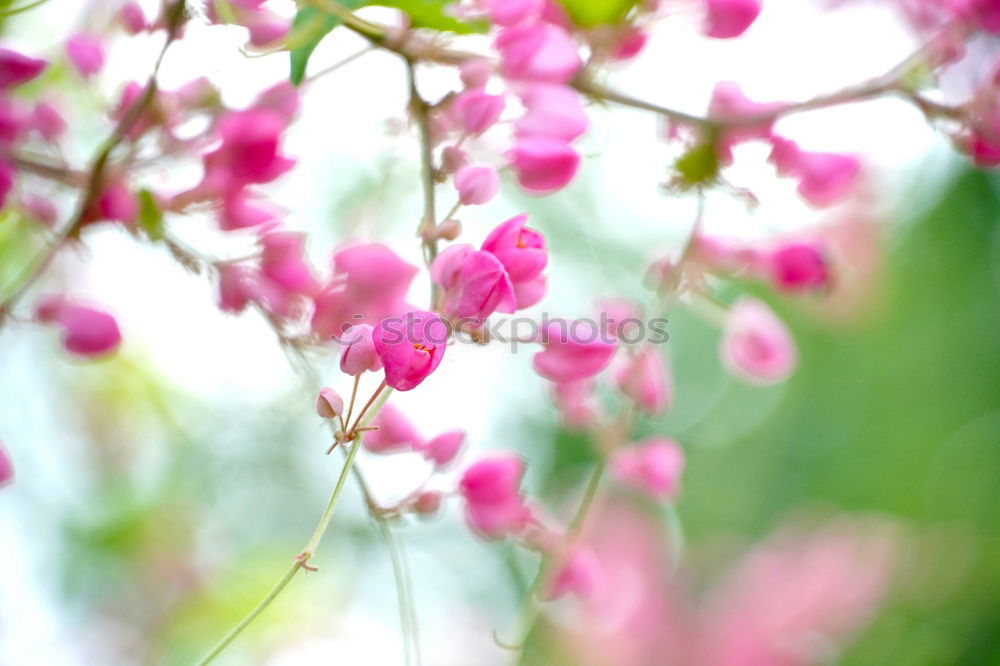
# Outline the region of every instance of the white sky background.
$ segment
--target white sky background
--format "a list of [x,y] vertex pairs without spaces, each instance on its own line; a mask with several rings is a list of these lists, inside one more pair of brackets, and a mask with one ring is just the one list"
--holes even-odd
[[[699,38],[694,3],[677,2],[692,9],[659,24],[641,58],[609,73],[609,84],[625,93],[700,114],[717,80],[736,80],[754,101],[799,100],[883,73],[911,52],[916,44],[890,11],[863,5],[822,14],[807,0],[766,0],[762,16],[742,39],[722,42]],[[223,317],[214,306],[215,292],[205,279],[186,274],[163,252],[143,247],[111,228],[88,236],[91,253],[84,280],[74,285],[74,293],[95,298],[117,315],[125,336],[125,351],[147,357],[172,384],[206,398],[261,403],[294,379],[268,328],[254,316]],[[289,211],[289,225],[308,230],[335,228],[328,217],[351,172],[377,172],[378,160],[388,153],[417,176],[416,139],[387,134],[387,121],[402,118],[407,96],[402,66],[394,56],[375,52],[311,85],[304,101],[304,111],[289,133],[285,152],[299,159],[299,166],[268,191]],[[653,251],[670,251],[692,223],[692,201],[671,199],[660,190],[669,150],[658,142],[659,120],[643,113],[595,109],[593,133],[580,144],[589,156],[582,177],[602,185],[603,235],[620,234]],[[781,122],[778,131],[808,149],[863,153],[873,167],[878,190],[889,196],[906,188],[915,173],[926,173],[928,154],[943,163],[948,151],[918,113],[900,101],[888,100],[800,115]],[[531,378],[527,353],[512,357],[498,345],[488,350],[454,347],[425,389],[394,398],[427,435],[456,426],[468,428],[472,449],[505,448],[497,436],[497,403],[515,388],[521,402],[542,396],[542,383]],[[0,619],[0,664],[80,664],[32,580],[43,575],[42,563],[31,561],[30,506],[14,502],[0,491]],[[233,106],[247,104],[257,92],[288,75],[286,54],[247,60],[238,50],[246,38],[244,29],[193,25],[167,56],[160,81],[169,90],[200,74],[213,79]],[[39,423],[53,410],[46,392],[23,391],[36,354],[52,354],[56,341],[35,329],[0,333],[0,363],[5,379],[0,386],[0,432],[20,464],[21,483],[30,483],[29,472],[43,473],[48,453],[32,450],[53,428]],[[818,219],[794,194],[794,183],[775,179],[764,150],[748,147],[727,174],[732,182],[752,188],[763,203],[753,214],[727,195],[711,196],[706,214],[709,229],[750,236],[796,228]],[[398,633],[393,608],[383,615],[359,614],[342,637],[299,648],[274,664],[312,663],[309,654],[338,654],[342,663],[375,663],[361,658],[372,642],[396,648],[386,637]],[[86,2],[51,0],[14,31],[14,44],[37,54],[86,22]],[[126,79],[145,80],[156,41],[125,38],[116,41],[97,93],[112,97]],[[398,194],[413,201],[412,212],[397,219],[365,219],[365,228],[388,231],[386,242],[415,265],[421,261],[413,230],[419,216],[419,184],[414,176],[410,190]],[[554,295],[544,306],[553,314],[582,315],[588,298],[555,263],[551,265]],[[518,211],[502,200],[460,214],[467,230],[461,241],[479,242],[492,227]],[[318,49],[309,69],[315,72],[365,46],[361,39],[339,29]],[[414,474],[392,461],[368,462],[382,495],[390,496]],[[421,70],[421,84],[431,98],[457,81],[452,72]],[[321,230],[310,249],[318,270],[327,271],[334,232]],[[204,219],[174,220],[176,233],[195,242],[209,236]],[[445,627],[425,624],[424,646],[440,643]],[[426,273],[417,277],[411,302],[427,302]],[[439,188],[441,211],[455,201],[450,185]],[[274,0],[274,8],[290,13],[293,3]],[[572,190],[561,199],[572,215]],[[346,393],[347,384],[331,375],[336,387]],[[179,178],[198,178],[197,169]],[[528,388],[507,380],[525,379]]]

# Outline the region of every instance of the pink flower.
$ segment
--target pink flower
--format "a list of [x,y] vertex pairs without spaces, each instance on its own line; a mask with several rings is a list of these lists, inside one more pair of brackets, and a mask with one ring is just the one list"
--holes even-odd
[[43,60],[30,57],[8,49],[0,48],[0,90],[5,90],[22,84],[36,77],[44,70],[48,63]]
[[541,135],[533,135],[519,138],[509,153],[510,159],[521,187],[531,193],[544,194],[559,190],[571,182],[579,167],[581,156],[567,143],[559,139]]
[[539,338],[545,349],[535,354],[533,360],[533,367],[538,374],[551,381],[559,383],[578,381],[592,377],[597,374],[609,364],[616,350],[616,344],[605,339],[598,327],[588,320],[579,320],[572,322],[564,320],[553,320],[543,325]]
[[147,21],[142,9],[136,1],[130,0],[123,5],[119,14],[119,19],[127,33],[135,35],[147,29],[148,25]]
[[249,31],[251,45],[260,48],[276,44],[286,37],[291,27],[291,22],[287,19],[280,17],[269,12],[258,12],[253,15],[246,25]]
[[499,34],[494,44],[500,55],[500,65],[502,74],[509,79],[519,79],[560,83],[566,83],[574,77],[582,65],[576,45],[568,32],[557,26],[547,23],[530,23],[504,28]]
[[493,65],[487,58],[475,58],[464,61],[460,67],[460,75],[463,85],[469,89],[485,87],[489,81],[493,71]]
[[14,471],[12,462],[5,450],[1,441],[0,444],[0,487],[8,484],[14,480]]
[[416,267],[404,261],[385,245],[373,243],[350,246],[335,253],[333,257],[333,276],[330,282],[315,299],[315,308],[312,320],[312,328],[316,333],[326,336],[342,333],[349,325],[360,323],[375,323],[388,316],[401,314],[407,309],[404,303],[406,293],[417,271]]
[[419,450],[423,443],[423,439],[409,419],[392,404],[388,403],[381,408],[370,424],[378,429],[365,432],[363,436],[363,446],[372,453],[385,454]]
[[25,212],[32,218],[51,228],[58,219],[58,211],[54,204],[47,198],[39,195],[27,194],[22,199],[21,204]]
[[83,33],[78,33],[69,38],[65,46],[66,53],[70,62],[80,75],[84,77],[89,77],[97,73],[103,68],[105,61],[105,53],[103,44],[97,37]]
[[0,208],[4,205],[11,190],[13,188],[16,172],[12,164],[6,160],[0,159]]
[[669,439],[653,437],[632,446],[615,451],[612,458],[612,468],[617,478],[624,483],[640,490],[661,501],[673,500],[677,493],[679,479],[684,465],[683,451],[675,441]]
[[220,218],[220,229],[227,231],[256,227],[276,221],[279,216],[279,210],[265,202],[253,199],[253,194],[250,190],[242,189],[233,192],[224,197]]
[[248,184],[271,182],[294,166],[294,161],[280,154],[280,138],[287,121],[276,112],[264,109],[252,109],[246,111],[232,112],[223,117],[219,124],[219,131],[223,141],[218,148],[204,156],[205,174],[203,185],[213,191],[224,193],[240,189]]
[[519,533],[526,527],[531,514],[519,492],[520,481],[523,474],[524,466],[522,459],[512,454],[501,454],[478,461],[465,470],[459,484],[459,491],[466,503],[466,519],[472,529],[483,538],[497,539],[509,534]]
[[301,105],[299,90],[287,80],[283,80],[258,94],[253,105],[254,109],[271,111],[282,117],[286,123],[290,123],[298,112]]
[[516,310],[522,310],[528,308],[538,303],[545,295],[547,288],[547,279],[545,275],[541,275],[531,280],[513,283],[516,301]]
[[260,242],[262,249],[260,265],[261,274],[289,294],[312,294],[318,287],[303,257],[305,237],[302,233],[283,231],[275,231],[261,235]]
[[588,599],[593,593],[598,576],[599,564],[593,553],[588,547],[576,546],[559,566],[549,584],[549,588],[544,596],[547,601],[555,600],[571,593],[582,599]]
[[432,516],[437,513],[441,506],[443,499],[441,491],[425,490],[419,493],[412,501],[409,505],[410,510],[422,517]]
[[122,179],[115,179],[105,185],[95,204],[95,208],[93,217],[94,221],[101,220],[119,221],[128,224],[134,223],[137,219],[139,214],[139,201]]
[[255,293],[255,274],[251,269],[241,266],[230,264],[217,264],[219,297],[218,306],[223,312],[238,313],[244,310]]
[[463,167],[470,163],[468,155],[460,148],[456,146],[447,146],[442,150],[441,157],[441,171],[445,173],[455,173]]
[[452,430],[441,434],[423,443],[419,450],[426,459],[432,462],[439,468],[445,467],[457,457],[461,450],[465,441],[466,434],[464,430]]
[[620,369],[615,379],[620,390],[634,402],[639,409],[651,415],[659,415],[669,410],[673,397],[673,380],[667,364],[655,347],[646,345]]
[[549,83],[533,83],[525,87],[519,94],[527,112],[515,122],[516,135],[518,139],[530,136],[545,136],[557,139],[568,143],[583,134],[590,125],[579,95],[571,88],[564,85]]
[[468,320],[473,327],[477,327],[495,311],[513,313],[516,307],[514,290],[503,264],[491,252],[477,251],[470,245],[453,245],[441,253],[435,260],[431,268],[431,277],[443,290],[442,298],[439,306],[442,313],[453,320]]
[[53,141],[59,138],[66,130],[66,123],[62,116],[53,104],[46,102],[40,102],[35,105],[34,110],[29,119],[32,129],[36,130],[46,141]]
[[756,19],[760,13],[762,6],[761,0],[705,0],[707,12],[703,29],[706,35],[713,38],[722,39],[738,37],[745,32]]
[[463,205],[481,205],[489,202],[498,194],[500,187],[499,175],[493,167],[482,165],[471,165],[460,168],[456,173],[454,179],[455,186],[458,191],[460,200]]
[[633,26],[625,29],[619,37],[610,55],[612,59],[620,61],[629,60],[636,57],[644,48],[648,42],[649,36],[648,32],[639,28]]
[[480,135],[495,124],[503,112],[505,105],[504,96],[488,94],[482,89],[469,89],[459,95],[452,104],[451,110],[458,124],[467,132],[474,135]]
[[720,353],[725,366],[736,375],[753,383],[766,384],[781,381],[788,377],[797,364],[797,352],[793,339],[784,324],[763,302],[745,296],[733,305],[728,315],[721,345]]
[[324,419],[332,419],[344,413],[344,402],[341,396],[333,389],[329,387],[325,387],[320,390],[315,403],[315,409],[317,414]]
[[373,326],[366,324],[357,324],[346,330],[340,340],[342,346],[340,360],[340,368],[346,374],[353,376],[359,375],[366,371],[377,371],[384,367],[375,348],[373,337]]
[[552,394],[556,408],[561,412],[565,426],[572,430],[583,430],[590,427],[596,423],[598,417],[594,399],[594,389],[592,383],[588,381],[574,381],[554,384]]
[[70,353],[80,356],[90,358],[103,356],[115,350],[121,341],[121,333],[115,320],[109,313],[81,304],[72,302],[61,296],[53,295],[42,298],[36,306],[36,316],[42,323],[55,323],[63,329],[62,345]]
[[799,178],[798,192],[808,202],[814,206],[825,207],[836,203],[849,195],[856,185],[861,169],[861,163],[857,156],[851,155],[802,151],[794,142],[775,136],[772,140],[772,151],[769,159],[775,164],[779,174]]
[[373,334],[376,349],[384,365],[386,385],[400,391],[410,391],[424,381],[439,365],[445,352],[448,334],[447,327],[438,315],[424,311],[410,311],[405,317],[384,319],[376,327]]
[[538,277],[547,264],[548,257],[544,237],[537,231],[527,228],[527,215],[520,214],[495,227],[483,242],[482,249],[494,255],[505,268],[512,281],[516,283],[531,280]]
[[829,286],[830,276],[827,264],[822,251],[815,243],[793,242],[782,245],[769,254],[767,262],[771,278],[778,289],[785,291],[796,291],[821,288]]
[[[731,163],[731,148],[738,143],[755,139],[771,139],[774,122],[773,114],[785,105],[778,103],[758,103],[747,98],[737,83],[726,81],[715,84],[707,114],[714,120],[734,125],[724,130],[718,141],[718,146],[724,163]],[[763,115],[763,120],[758,123],[748,123],[745,119]]]
[[502,26],[511,26],[538,17],[542,11],[544,4],[544,0],[487,0],[485,4],[492,23]]

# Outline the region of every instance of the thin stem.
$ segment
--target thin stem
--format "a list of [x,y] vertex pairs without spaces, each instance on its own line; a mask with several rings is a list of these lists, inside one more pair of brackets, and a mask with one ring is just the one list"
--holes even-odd
[[350,472],[361,444],[360,439],[356,439],[344,464],[326,508],[304,549],[296,558],[292,566],[278,581],[268,594],[198,662],[198,666],[205,666],[211,662],[249,626],[279,595],[301,569],[306,567],[309,560],[314,554],[331,520],[341,495],[346,479]]
[[359,385],[361,376],[361,372],[355,376],[354,380],[347,413],[344,423],[346,428],[346,423],[350,423],[354,408]]
[[419,128],[421,151],[421,177],[423,192],[423,214],[418,231],[423,239],[428,264],[432,263],[437,255],[437,242],[432,233],[436,225],[435,177],[433,159],[433,148],[429,116],[430,106],[420,95],[416,85],[415,66],[412,60],[406,60],[410,97],[410,108]]
[[[364,417],[368,411],[387,387],[386,382],[383,380],[364,406],[361,410],[354,424],[346,434],[349,439],[355,434],[359,426],[366,426],[370,423],[371,419],[364,421]],[[377,407],[372,413],[372,418],[388,397],[388,391],[382,398]]]
[[419,649],[413,645],[416,635],[414,624],[415,615],[412,611],[412,600],[406,573],[401,545],[397,537],[392,531],[384,520],[378,523],[379,530],[387,546],[391,560],[396,590],[400,622],[403,629],[404,651],[404,663],[409,666],[413,663],[413,655],[417,654],[417,662],[419,665]]

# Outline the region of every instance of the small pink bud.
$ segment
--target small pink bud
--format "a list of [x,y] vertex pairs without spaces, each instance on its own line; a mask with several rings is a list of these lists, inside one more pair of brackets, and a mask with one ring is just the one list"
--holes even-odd
[[445,173],[454,173],[469,163],[468,155],[460,148],[456,146],[447,146],[442,150],[441,161],[441,170]]
[[34,111],[29,119],[32,128],[38,132],[46,141],[53,141],[59,138],[66,130],[66,122],[53,104],[46,102],[40,102],[35,105]]
[[684,457],[682,449],[674,440],[654,437],[643,441],[633,446],[616,451],[612,458],[612,469],[619,480],[647,493],[654,498],[663,501],[672,500],[677,494],[679,479],[684,466]]
[[793,339],[782,321],[762,302],[749,297],[744,297],[733,305],[728,315],[720,350],[721,357],[727,368],[736,375],[752,383],[767,384],[785,380],[797,365],[797,352]]
[[419,493],[413,500],[410,505],[411,510],[421,516],[425,517],[432,516],[440,510],[443,498],[442,493],[438,491],[426,490]]
[[861,163],[857,156],[831,153],[802,153],[798,170],[800,181],[797,192],[813,206],[824,207],[832,205],[848,196],[855,187],[861,171]]
[[426,459],[434,463],[436,467],[441,468],[446,466],[456,458],[461,450],[465,441],[466,434],[464,430],[453,430],[441,434],[425,442],[421,448],[421,452]]
[[437,314],[424,311],[411,311],[404,316],[384,319],[376,326],[373,335],[376,349],[385,369],[385,380],[388,386],[400,391],[411,390],[423,382],[440,364],[446,349],[448,338],[448,328]]
[[794,242],[783,245],[770,253],[766,260],[772,280],[777,288],[783,291],[797,291],[827,287],[830,279],[828,267],[821,249],[817,245],[809,243]]
[[566,83],[576,75],[582,65],[576,45],[567,31],[553,24],[540,22],[524,24],[505,28],[501,31],[495,41],[495,46],[500,53],[501,69],[504,76],[510,79],[522,80],[545,81],[555,83]]
[[340,367],[343,372],[351,376],[356,376],[366,371],[377,371],[384,367],[375,348],[373,337],[373,326],[366,324],[355,324],[345,331],[340,341],[342,345],[340,360]]
[[589,122],[580,97],[572,88],[564,85],[548,83],[535,83],[525,86],[519,94],[527,112],[515,122],[516,135],[518,139],[532,136],[547,136],[568,143],[586,132]]
[[139,213],[139,201],[122,179],[115,179],[105,185],[104,189],[97,199],[96,205],[97,213],[96,218],[100,220],[117,221],[129,224],[133,223],[137,220]]
[[704,27],[705,34],[710,37],[720,39],[734,38],[743,34],[757,18],[760,13],[762,6],[761,0],[705,0],[707,12]]
[[66,300],[63,296],[44,296],[36,305],[36,317],[44,323],[53,322],[59,325],[63,331],[62,343],[65,349],[71,353],[82,357],[93,358],[106,355],[117,348],[121,340],[120,331],[114,318],[106,312],[84,305]]
[[268,12],[258,12],[247,25],[250,35],[250,44],[256,47],[262,48],[274,45],[285,39],[291,27],[291,21]]
[[570,183],[578,170],[580,162],[580,156],[569,144],[559,139],[546,136],[534,135],[519,139],[508,154],[520,185],[530,193],[545,194],[561,189]]
[[609,364],[616,350],[616,343],[604,339],[603,333],[594,323],[587,320],[578,320],[571,322],[564,320],[552,320],[543,325],[539,340],[545,348],[533,356],[533,367],[538,374],[551,381],[559,383],[580,381],[595,376]]
[[366,449],[373,453],[384,454],[418,450],[422,447],[423,440],[414,426],[392,403],[383,406],[370,424],[378,429],[365,432],[363,436],[363,443]]
[[523,531],[527,525],[530,513],[519,493],[520,480],[524,470],[523,460],[514,454],[501,454],[478,461],[465,470],[459,484],[459,492],[466,502],[466,518],[471,528],[483,538],[496,539]]
[[69,38],[65,47],[67,56],[70,62],[80,75],[86,78],[98,73],[103,68],[105,61],[105,54],[104,47],[100,39],[95,36],[83,33],[79,33]]
[[48,227],[52,227],[58,219],[58,211],[54,205],[48,199],[38,195],[28,194],[23,197],[21,204],[25,212],[31,217]]
[[334,419],[344,413],[344,402],[341,396],[333,389],[329,387],[325,387],[320,390],[315,403],[315,409],[317,414],[324,419]]
[[455,174],[454,181],[455,186],[458,191],[460,200],[463,205],[481,205],[489,202],[498,194],[500,187],[499,175],[495,169],[486,165],[472,165],[463,167]]
[[2,442],[0,442],[0,488],[12,482],[14,478],[14,471],[12,461],[5,450]]
[[0,48],[0,90],[5,90],[22,84],[36,77],[44,70],[48,63],[43,60],[30,57],[8,49]]
[[493,72],[493,65],[488,59],[482,58],[475,58],[464,61],[460,68],[460,76],[463,84],[467,89],[482,88],[486,86]]
[[648,42],[649,36],[646,31],[636,27],[629,27],[623,32],[611,53],[611,57],[616,60],[622,61],[634,58],[641,52]]
[[436,229],[436,234],[438,238],[452,241],[456,239],[460,236],[462,228],[461,223],[455,219],[448,219],[438,225]]
[[218,276],[218,289],[219,293],[218,306],[223,312],[238,313],[244,310],[248,304],[254,292],[255,275],[253,271],[245,267],[231,264],[219,264],[217,268]]
[[504,97],[500,95],[491,95],[480,89],[471,89],[464,92],[453,102],[452,111],[458,124],[466,131],[475,135],[480,135],[495,124],[500,117],[505,107]]
[[144,31],[148,28],[147,20],[142,9],[137,2],[130,0],[123,5],[119,14],[119,19],[124,29],[130,34],[134,35]]
[[645,346],[617,373],[616,381],[620,390],[634,402],[639,409],[651,415],[664,414],[670,407],[673,396],[673,380],[665,361],[655,347]]

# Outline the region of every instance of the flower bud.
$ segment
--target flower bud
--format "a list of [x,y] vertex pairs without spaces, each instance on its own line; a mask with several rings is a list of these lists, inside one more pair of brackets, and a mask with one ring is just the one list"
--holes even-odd
[[720,354],[724,364],[732,373],[752,383],[767,384],[782,381],[790,375],[797,363],[797,352],[793,339],[782,321],[762,302],[749,297],[744,297],[733,305],[728,315],[721,343]]
[[489,202],[498,194],[500,187],[499,175],[494,168],[484,165],[472,165],[463,167],[455,174],[454,181],[455,186],[458,191],[460,200],[463,205],[481,205]]
[[661,501],[672,500],[677,494],[679,480],[684,464],[683,451],[675,441],[663,438],[652,437],[628,448],[620,449],[614,453],[611,462],[613,472],[619,480],[644,492]]
[[487,94],[483,89],[470,89],[461,94],[454,102],[451,109],[456,121],[465,131],[475,135],[480,135],[495,124],[504,110],[505,102],[503,96]]
[[376,351],[372,335],[373,327],[367,324],[356,324],[345,331],[341,338],[342,349],[340,359],[340,368],[346,375],[357,376],[366,371],[378,371],[384,366]]
[[422,447],[423,441],[415,427],[405,415],[390,403],[383,406],[370,424],[378,429],[364,433],[363,442],[366,449],[374,453],[384,454],[418,450]]
[[493,72],[493,65],[488,59],[482,58],[475,58],[464,61],[460,68],[460,75],[462,82],[465,87],[470,89],[477,88],[482,88],[486,86]]
[[706,16],[703,29],[707,36],[718,39],[735,38],[744,33],[756,19],[760,13],[762,6],[761,0],[706,0]]
[[577,47],[569,33],[565,30],[551,23],[540,22],[519,25],[503,29],[495,41],[495,46],[500,54],[501,73],[509,79],[543,81],[555,83],[566,83],[572,79],[582,66]]
[[534,135],[518,139],[509,153],[510,159],[521,187],[531,193],[546,194],[559,190],[569,184],[579,168],[580,156],[567,142],[558,139],[541,135]]
[[103,68],[105,61],[105,53],[103,44],[97,37],[83,33],[79,33],[69,38],[65,46],[67,56],[71,64],[82,77],[87,78],[96,74]]
[[428,460],[434,463],[437,468],[445,467],[457,457],[461,450],[465,440],[466,434],[464,430],[454,430],[440,434],[422,444],[421,451],[422,455]]
[[333,389],[329,387],[324,387],[320,391],[316,399],[315,406],[316,413],[323,419],[333,419],[343,414],[344,410],[344,402],[341,396]]
[[437,513],[441,506],[443,498],[442,493],[438,491],[426,490],[419,493],[413,500],[410,505],[410,509],[415,513],[423,517],[428,517]]

